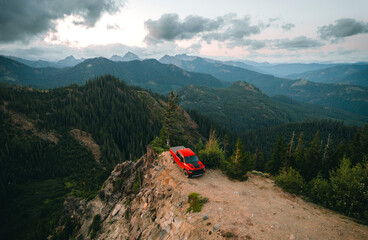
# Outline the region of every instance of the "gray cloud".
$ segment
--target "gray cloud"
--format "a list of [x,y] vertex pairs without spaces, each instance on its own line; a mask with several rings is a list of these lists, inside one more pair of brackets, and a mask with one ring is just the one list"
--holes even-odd
[[54,29],[54,20],[61,19],[66,16],[75,15],[79,16],[83,19],[75,23],[90,27],[94,26],[104,12],[108,12],[110,13],[117,12],[123,5],[125,0],[88,0],[84,1],[64,0],[12,0],[10,1],[2,0],[0,4],[0,42],[11,42],[19,40],[26,41],[30,38]]
[[269,41],[267,40],[261,40],[245,39],[241,39],[243,40],[231,41],[227,44],[225,45],[229,48],[233,48],[239,46],[247,46],[252,50],[257,50],[266,47],[266,46]]
[[235,46],[238,42],[240,43],[247,37],[251,35],[259,34],[262,30],[269,26],[262,23],[252,26],[250,17],[246,16],[242,18],[237,18],[237,15],[231,13],[214,19],[210,19],[197,16],[189,16],[183,20],[180,20],[178,14],[164,14],[157,20],[148,19],[145,23],[145,27],[148,32],[145,38],[145,42],[150,43],[155,43],[165,41],[173,41],[183,39],[191,39],[195,37],[200,37],[209,43],[214,40],[221,41],[231,41]]
[[163,14],[158,20],[154,20],[150,19],[144,22],[145,27],[148,32],[147,36],[145,38],[145,42],[152,43],[159,42],[163,40],[169,41],[181,39],[190,39],[198,34],[203,32],[215,30],[219,28],[223,23],[223,19],[219,18],[213,20],[197,16],[190,16],[186,17],[182,22],[177,14]]
[[222,41],[230,40],[232,43],[232,45],[241,45],[242,42],[244,42],[244,38],[261,33],[261,29],[262,30],[267,27],[262,23],[255,25],[251,25],[251,21],[249,15],[241,19],[236,18],[236,15],[224,15],[225,24],[225,28],[220,31],[204,34],[203,39],[209,43],[213,40]]
[[290,31],[291,29],[295,27],[295,25],[291,23],[288,23],[283,25],[282,24],[281,28],[286,31]]
[[343,19],[339,19],[335,21],[335,24],[324,25],[324,26],[318,28],[318,32],[319,32],[321,38],[325,40],[332,40],[332,42],[337,42],[344,39],[346,37],[347,37],[363,33],[368,33],[368,23],[360,22],[359,22],[354,19],[349,18],[345,18]]
[[301,49],[314,48],[318,47],[323,46],[323,42],[322,44],[320,41],[305,37],[306,36],[299,36],[292,39],[282,39],[274,40],[274,44],[272,45],[276,48],[281,49],[292,49],[296,50]]

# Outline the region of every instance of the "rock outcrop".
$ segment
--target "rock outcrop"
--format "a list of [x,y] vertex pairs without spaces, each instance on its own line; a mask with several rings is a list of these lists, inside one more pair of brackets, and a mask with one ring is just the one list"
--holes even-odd
[[187,199],[175,190],[175,186],[174,182],[167,181],[161,181],[160,175],[165,168],[163,164],[159,164],[162,159],[158,158],[152,148],[147,147],[147,154],[142,157],[136,162],[128,161],[117,165],[107,180],[96,198],[88,202],[69,197],[64,204],[64,217],[69,217],[80,225],[79,233],[74,233],[76,239],[91,239],[91,225],[96,215],[100,215],[100,223],[94,239],[200,239],[199,232],[194,226],[185,220],[186,208],[183,206]]
[[[116,166],[107,180],[96,198],[88,202],[72,198],[68,198],[65,202],[64,223],[70,221],[76,223],[71,225],[65,224],[58,228],[59,232],[66,230],[73,235],[73,239],[160,239],[295,239],[368,239],[368,227],[356,223],[341,215],[320,207],[288,193],[283,192],[273,181],[265,175],[249,173],[249,178],[246,182],[231,181],[219,170],[207,170],[205,175],[199,178],[187,179],[173,161],[168,151],[158,156],[148,147],[147,154],[135,162],[125,162]],[[203,205],[201,213],[187,213],[188,203],[188,195],[195,192],[210,200]]]

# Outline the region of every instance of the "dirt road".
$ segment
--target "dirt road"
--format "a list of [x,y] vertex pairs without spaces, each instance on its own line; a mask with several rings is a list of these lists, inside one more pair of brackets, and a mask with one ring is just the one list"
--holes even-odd
[[[208,170],[205,175],[199,178],[186,179],[176,164],[172,163],[169,152],[164,152],[158,159],[164,164],[165,168],[158,180],[175,187],[182,194],[183,198],[193,191],[209,198],[209,202],[205,204],[200,214],[194,213],[185,215],[186,220],[194,225],[203,232],[203,237],[212,239],[221,238],[220,233],[229,232],[236,236],[232,239],[364,239],[368,239],[368,226],[358,224],[341,215],[308,202],[284,192],[274,184],[273,180],[259,176],[253,175],[245,182],[232,181],[219,171]],[[203,213],[209,216],[207,221],[202,220]],[[220,228],[216,232],[212,231],[216,225]],[[188,205],[183,204],[183,211]]]

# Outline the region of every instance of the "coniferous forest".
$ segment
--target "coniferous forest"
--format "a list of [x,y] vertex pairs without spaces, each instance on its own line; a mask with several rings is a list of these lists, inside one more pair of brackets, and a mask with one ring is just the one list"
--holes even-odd
[[347,126],[342,122],[330,120],[311,120],[252,130],[240,134],[232,131],[194,110],[187,109],[188,117],[182,108],[177,106],[178,97],[172,92],[168,98],[137,87],[127,86],[123,81],[111,76],[105,76],[90,80],[83,86],[75,85],[47,90],[38,90],[31,88],[5,85],[0,87],[0,137],[0,171],[1,231],[7,239],[46,239],[54,230],[60,218],[64,200],[69,196],[88,200],[94,198],[115,165],[124,161],[137,159],[145,152],[147,145],[151,144],[159,152],[164,151],[170,145],[183,145],[193,148],[207,167],[221,169],[231,179],[243,181],[248,179],[247,172],[254,171],[259,174],[269,173],[279,185],[287,191],[366,223],[368,219],[367,203],[368,170],[367,166],[368,146],[368,125],[363,127]]
[[[69,195],[82,198],[90,199],[94,197],[116,164],[126,160],[133,160],[138,158],[145,152],[147,144],[158,134],[162,125],[160,118],[161,106],[161,99],[155,95],[141,89],[126,86],[126,84],[111,76],[105,76],[87,82],[84,86],[72,85],[68,87],[42,91],[12,86],[1,87],[0,91],[2,110],[0,114],[0,149],[1,227],[1,232],[5,234],[5,239],[45,239],[56,224],[60,215],[65,197]],[[85,147],[71,132],[74,128],[90,134],[93,139],[99,147],[99,158],[94,157],[92,150]]]

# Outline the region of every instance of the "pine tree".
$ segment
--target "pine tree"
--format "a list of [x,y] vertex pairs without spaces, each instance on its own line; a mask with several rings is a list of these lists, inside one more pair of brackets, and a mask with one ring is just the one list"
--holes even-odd
[[319,131],[317,131],[311,143],[309,148],[306,149],[305,153],[305,157],[304,162],[305,160],[304,168],[302,172],[303,175],[304,173],[304,178],[308,181],[312,180],[315,176],[316,177],[321,168],[322,152],[322,145],[319,136]]
[[164,126],[166,131],[167,141],[166,143],[167,147],[170,147],[170,140],[174,133],[174,129],[176,121],[176,118],[175,111],[177,107],[178,98],[177,94],[176,96],[172,90],[168,99],[167,107],[165,111],[165,113]]
[[280,134],[280,136],[277,141],[276,141],[274,146],[273,151],[271,158],[271,160],[267,163],[266,170],[270,173],[274,175],[277,175],[279,172],[282,166],[286,160],[286,150],[284,144],[283,138]]
[[293,149],[294,151],[293,147],[295,134],[295,131],[293,131],[291,139],[288,145],[287,146],[287,151],[286,160],[283,165],[286,169],[287,168],[293,165],[294,161],[293,156],[294,158]]
[[300,133],[298,140],[298,143],[296,148],[294,152],[295,165],[294,167],[300,171],[302,171],[304,168],[304,148],[305,150],[304,143],[304,137],[303,133]]
[[235,147],[235,149],[229,161],[226,162],[226,169],[229,176],[234,179],[242,180],[246,180],[246,174],[249,169],[249,154],[245,153],[244,150],[243,145],[240,139],[241,138],[238,138]]
[[263,153],[259,150],[259,147],[258,149],[257,147],[256,152],[254,156],[254,169],[258,171],[262,171],[263,173],[265,165]]

